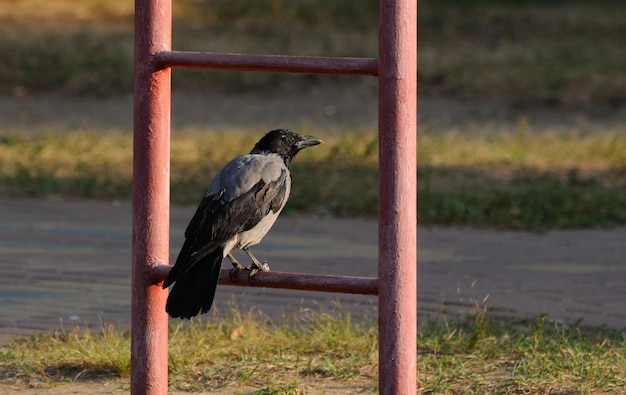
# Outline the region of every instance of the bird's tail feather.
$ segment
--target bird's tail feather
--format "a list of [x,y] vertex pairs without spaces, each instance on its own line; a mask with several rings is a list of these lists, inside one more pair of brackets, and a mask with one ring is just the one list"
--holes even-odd
[[171,317],[188,319],[199,314],[208,312],[212,305],[217,285],[223,253],[221,248],[196,263],[187,271],[181,276],[177,278],[169,294],[166,304],[166,311]]

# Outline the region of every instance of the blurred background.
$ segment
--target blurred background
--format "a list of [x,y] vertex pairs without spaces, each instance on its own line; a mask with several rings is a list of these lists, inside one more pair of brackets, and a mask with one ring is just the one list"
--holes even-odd
[[[432,382],[422,387],[449,390],[451,381],[467,390],[479,377],[491,391],[586,393],[592,388],[605,394],[623,387],[623,330],[612,341],[603,336],[582,337],[577,324],[624,327],[626,181],[626,6],[622,0],[423,0],[419,2],[418,199],[420,275],[419,313],[444,317],[442,339],[420,339],[420,358],[433,357]],[[104,340],[123,338],[104,323],[127,329],[130,306],[130,267],[133,107],[133,0],[15,0],[0,2],[0,268],[0,344],[7,334],[23,335],[81,324],[104,329]],[[326,144],[302,152],[292,164],[294,187],[281,219],[256,251],[271,262],[273,270],[376,276],[378,187],[377,78],[363,77],[187,70],[173,70],[171,169],[171,258],[175,260],[189,219],[215,172],[234,156],[247,152],[268,129],[285,128],[321,137]],[[173,50],[359,57],[378,56],[378,0],[173,0]],[[282,318],[323,308],[367,318],[376,316],[376,301],[368,297],[307,294],[260,288],[222,287],[213,313],[252,306]],[[206,353],[199,368],[187,368],[187,359],[169,361],[178,382],[207,382],[235,377],[265,376],[275,382],[273,371],[258,364],[237,375],[230,363],[222,376]],[[339,368],[333,374],[354,380],[354,343],[333,329],[331,362],[337,359],[337,344],[350,344],[348,377]],[[50,359],[36,340],[33,353],[9,352],[17,358],[42,360],[35,370],[50,380]],[[55,354],[85,355],[89,362],[60,377],[87,378],[95,360],[85,351],[67,352],[54,340]],[[522,325],[517,320],[505,328],[486,319],[485,313],[522,318],[547,313]],[[128,346],[118,346],[121,367],[106,367],[106,374],[129,374]],[[244,334],[246,350],[255,337],[266,347],[265,337],[247,336],[236,319],[230,341]],[[442,314],[471,313],[458,327]],[[494,365],[494,349],[503,354],[500,370],[485,375]],[[572,329],[555,325],[575,319]],[[537,369],[529,368],[528,359],[540,361]],[[193,337],[190,344],[213,344]],[[365,347],[370,362],[375,345]],[[308,364],[318,386],[321,377]],[[419,318],[425,328],[436,322]],[[231,353],[248,359],[248,351]],[[545,379],[554,368],[556,380]]]
[[[621,1],[473,0],[426,0],[419,3],[419,126],[420,222],[425,223],[462,224],[520,228],[602,226],[626,223],[624,120],[626,116],[626,8]],[[43,196],[49,195],[125,199],[130,198],[130,155],[132,123],[133,1],[123,0],[19,0],[0,7],[0,191],[14,195]],[[324,150],[304,154],[293,171],[314,174],[289,205],[291,211],[346,216],[376,216],[377,79],[360,77],[174,70],[172,110],[172,202],[194,205],[213,172],[270,128],[283,127],[318,135],[329,141]],[[179,0],[174,2],[173,48],[177,50],[360,57],[377,57],[377,0],[350,2],[302,0]],[[321,189],[318,174],[334,174],[333,181]],[[337,191],[348,182],[358,194]],[[221,145],[222,157],[215,152],[215,145]]]

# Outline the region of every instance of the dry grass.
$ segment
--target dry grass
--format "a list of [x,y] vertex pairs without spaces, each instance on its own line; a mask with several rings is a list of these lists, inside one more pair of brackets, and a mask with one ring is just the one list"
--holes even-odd
[[[523,124],[516,129],[477,133],[423,129],[419,138],[419,218],[422,223],[456,224],[536,229],[619,225],[626,222],[626,136],[620,131],[597,133],[567,130],[533,131]],[[49,132],[29,135],[17,134],[6,136],[0,147],[0,184],[7,193],[32,195],[61,195],[81,197],[130,199],[132,184],[132,139],[127,133]],[[322,146],[302,152],[292,165],[294,185],[287,212],[326,214],[338,216],[374,216],[377,212],[378,181],[377,168],[377,137],[373,132],[345,132],[319,136],[327,142]],[[240,131],[183,131],[172,136],[171,162],[172,202],[179,204],[196,204],[215,173],[234,156],[247,152],[257,139],[258,135]]]
[[[608,171],[626,167],[626,134],[620,130],[590,133],[578,130],[566,130],[554,129],[535,132],[524,121],[514,130],[493,130],[482,132],[421,128],[417,153],[421,167],[488,167],[509,169],[527,168],[542,171],[567,171],[573,169],[585,173]],[[54,177],[77,176],[84,172],[93,177],[98,177],[108,169],[120,179],[129,179],[132,172],[132,136],[119,132],[73,132],[45,132],[28,135],[17,133],[4,136],[0,149],[0,164],[4,176],[15,177],[20,170],[45,169]],[[172,135],[171,149],[172,171],[175,177],[201,178],[208,182],[212,173],[235,156],[247,152],[259,135],[241,130],[185,130]],[[329,135],[321,135],[325,143],[321,148],[303,151],[295,162],[336,164],[340,162],[357,163],[362,166],[377,166],[377,135],[371,132],[343,131]]]
[[481,167],[488,166],[510,170],[510,168],[530,168],[543,171],[567,171],[575,168],[582,173],[591,173],[595,171],[606,171],[626,167],[626,138],[622,130],[588,132],[584,130],[553,127],[549,129],[536,130],[526,121],[522,119],[514,129],[495,129],[487,127],[480,130],[469,130],[449,129],[443,134],[439,128],[432,129],[427,126],[420,128],[418,156],[421,164],[432,166],[470,166]]

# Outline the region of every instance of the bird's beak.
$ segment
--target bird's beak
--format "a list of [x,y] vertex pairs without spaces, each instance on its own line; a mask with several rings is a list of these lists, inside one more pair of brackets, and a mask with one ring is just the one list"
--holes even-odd
[[324,142],[322,140],[316,137],[306,135],[308,136],[303,136],[303,139],[298,142],[298,148],[301,149],[321,144]]

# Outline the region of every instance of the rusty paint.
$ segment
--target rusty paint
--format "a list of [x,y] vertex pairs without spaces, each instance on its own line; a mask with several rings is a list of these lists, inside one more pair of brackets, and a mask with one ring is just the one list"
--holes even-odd
[[379,169],[380,178],[379,191],[379,359],[379,393],[383,395],[400,394],[412,394],[416,393],[417,319],[417,225],[416,210],[417,194],[416,190],[417,178],[416,155],[417,121],[417,0],[381,0],[379,20]]
[[153,67],[153,55],[158,52],[171,49],[171,0],[135,0],[135,60],[133,185],[132,283],[131,324],[131,394],[167,394],[167,352],[168,322],[164,307],[167,294],[152,277],[151,270],[154,262],[165,260],[169,257],[169,163],[170,87],[171,73],[169,69],[157,70]]
[[160,68],[172,67],[197,68],[220,70],[255,71],[306,73],[369,75],[376,76],[378,69],[378,59],[298,56],[266,55],[231,54],[207,53],[172,51],[157,54],[155,60]]
[[[218,283],[224,285],[230,285],[285,289],[289,289],[309,291],[318,291],[336,293],[342,293],[372,295],[378,295],[378,279],[366,277],[321,275],[304,273],[268,272],[259,272],[251,279],[248,278],[249,272],[245,271],[239,271],[233,281],[230,279],[231,269],[222,269],[220,273]],[[167,265],[154,266],[153,274],[155,281],[162,281],[167,275],[172,266]]]

